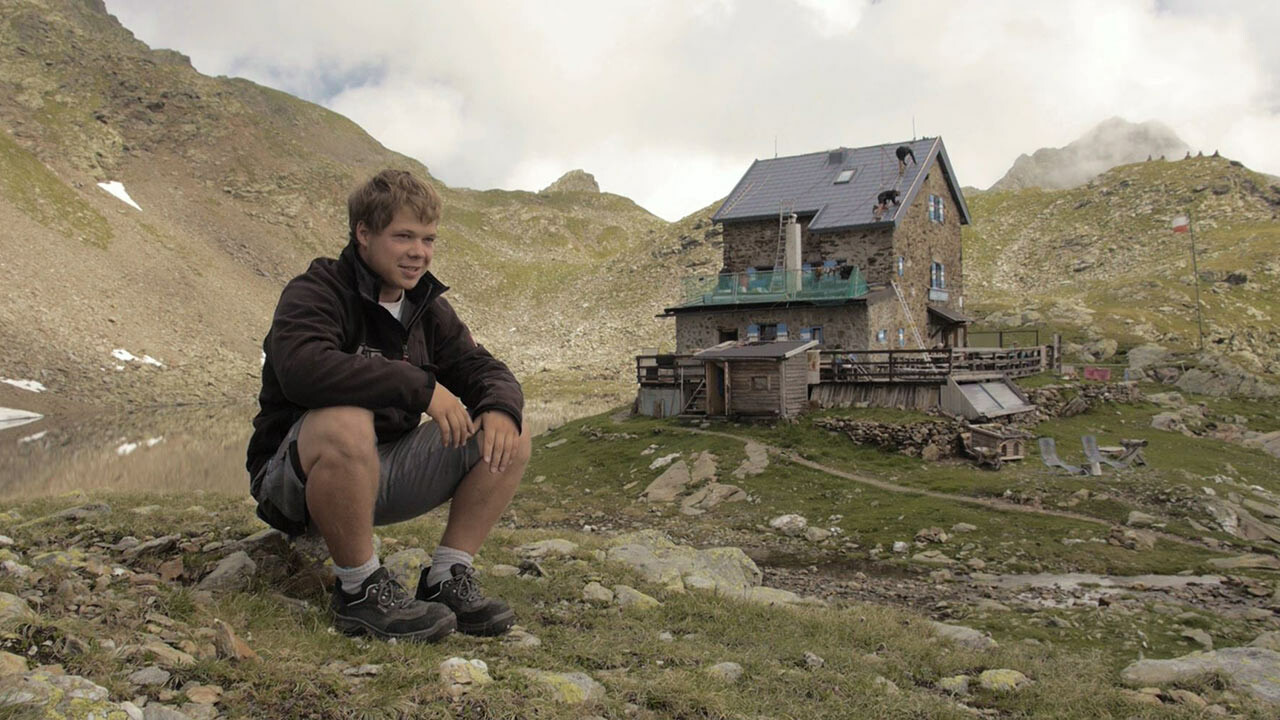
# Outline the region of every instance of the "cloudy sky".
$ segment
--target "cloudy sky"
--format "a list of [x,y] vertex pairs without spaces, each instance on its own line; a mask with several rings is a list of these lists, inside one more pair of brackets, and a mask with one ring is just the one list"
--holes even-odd
[[1193,148],[1220,151],[1264,172],[1280,172],[1280,42],[1280,3],[1266,0],[587,0],[429,2],[409,0],[191,0],[107,0],[108,9],[144,42],[185,52],[205,74],[241,76],[321,104],[352,118],[386,146],[422,160],[438,178],[453,186],[538,190],[574,167],[594,173],[603,190],[626,195],[662,217],[676,219],[725,195],[754,158],[798,153],[903,140],[915,134],[943,136],[962,184],[985,187],[999,178],[1020,153],[1066,144],[1109,116],[1166,122]]

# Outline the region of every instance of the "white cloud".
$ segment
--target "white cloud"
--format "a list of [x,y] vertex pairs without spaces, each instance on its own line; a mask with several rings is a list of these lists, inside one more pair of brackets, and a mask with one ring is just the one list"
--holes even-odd
[[1280,46],[1269,37],[1280,18],[1276,4],[1201,0],[1067,0],[1053,5],[1013,0],[871,2],[867,0],[757,0],[573,2],[348,2],[321,0],[302,5],[275,0],[156,4],[142,0],[109,0],[108,7],[145,42],[186,52],[203,73],[242,75],[319,102],[351,117],[387,146],[418,158],[449,185],[538,189],[575,166],[595,174],[603,189],[628,196],[664,217],[676,218],[723,196],[754,158],[788,154],[830,147],[897,141],[918,134],[944,136],[962,182],[985,187],[1000,177],[1019,153],[1066,144],[1106,117],[1164,121],[1193,147],[1220,151],[1262,171],[1280,172],[1280,64]]

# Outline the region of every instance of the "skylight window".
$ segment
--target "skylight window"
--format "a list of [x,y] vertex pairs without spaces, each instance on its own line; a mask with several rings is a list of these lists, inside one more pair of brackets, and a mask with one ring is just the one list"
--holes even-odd
[[847,184],[851,180],[855,173],[855,169],[846,169],[841,171],[835,179],[833,184]]

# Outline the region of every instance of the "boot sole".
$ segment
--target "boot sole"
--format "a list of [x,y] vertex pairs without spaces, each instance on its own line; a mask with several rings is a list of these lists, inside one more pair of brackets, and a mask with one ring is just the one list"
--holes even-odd
[[513,609],[484,622],[476,623],[466,623],[459,621],[457,625],[457,631],[469,635],[482,636],[496,636],[506,633],[514,623],[515,617]]
[[376,628],[357,618],[336,616],[334,620],[334,628],[347,635],[354,636],[367,634],[383,639],[393,639],[429,643],[438,641],[457,630],[457,622],[455,616],[450,615],[443,618],[430,627],[408,633],[394,633]]

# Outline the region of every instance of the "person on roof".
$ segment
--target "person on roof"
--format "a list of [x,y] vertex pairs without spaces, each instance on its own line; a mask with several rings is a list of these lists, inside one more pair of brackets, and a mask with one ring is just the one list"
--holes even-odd
[[[262,388],[246,461],[259,518],[289,535],[320,534],[330,551],[337,575],[330,602],[335,627],[346,633],[433,642],[455,630],[478,635],[501,635],[515,622],[508,603],[482,594],[472,568],[473,558],[514,495],[530,456],[530,438],[522,428],[523,391],[509,368],[478,344],[442,294],[447,289],[429,270],[437,244],[442,200],[431,185],[406,171],[383,170],[353,191],[348,199],[349,242],[337,259],[319,258],[284,287],[263,345]],[[417,517],[448,500],[451,506],[443,535],[412,596],[380,563],[372,544],[372,527]]]

